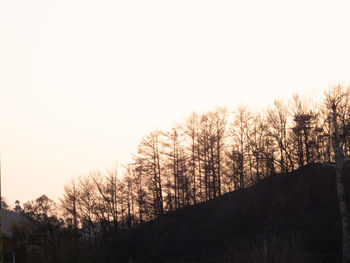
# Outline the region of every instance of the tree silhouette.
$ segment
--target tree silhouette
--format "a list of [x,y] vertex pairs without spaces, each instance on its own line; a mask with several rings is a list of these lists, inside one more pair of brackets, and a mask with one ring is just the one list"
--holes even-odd
[[350,230],[349,219],[345,195],[344,185],[343,178],[344,158],[344,154],[340,143],[341,143],[339,134],[338,119],[337,121],[338,113],[337,111],[339,106],[343,100],[347,100],[348,94],[341,85],[337,85],[328,90],[326,94],[325,103],[327,108],[331,111],[333,124],[333,147],[335,158],[335,163],[336,177],[338,200],[339,208],[342,224],[342,237],[343,259],[343,263],[350,263]]

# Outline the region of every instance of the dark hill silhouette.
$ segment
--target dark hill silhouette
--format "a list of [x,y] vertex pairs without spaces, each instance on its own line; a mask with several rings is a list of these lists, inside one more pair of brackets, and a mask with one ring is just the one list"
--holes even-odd
[[[312,164],[289,173],[273,175],[262,180],[255,185],[226,194],[206,202],[176,210],[136,228],[122,236],[118,246],[122,247],[126,258],[131,257],[134,262],[225,262],[224,258],[240,256],[242,262],[255,251],[267,253],[282,253],[284,248],[288,248],[287,254],[295,257],[313,253],[319,254],[320,262],[338,262],[341,251],[341,226],[337,201],[334,169],[320,164]],[[345,173],[345,189],[350,192],[350,168]],[[261,258],[255,262],[264,262]],[[294,262],[312,262],[298,260]]]

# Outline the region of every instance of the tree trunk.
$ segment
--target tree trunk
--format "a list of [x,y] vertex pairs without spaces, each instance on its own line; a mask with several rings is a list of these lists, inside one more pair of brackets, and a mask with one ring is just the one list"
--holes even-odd
[[336,167],[336,180],[338,200],[339,209],[342,223],[342,239],[343,259],[343,263],[350,263],[350,236],[348,215],[346,203],[344,187],[343,180],[343,176],[344,156],[341,148],[339,144],[339,139],[337,119],[336,105],[334,103],[332,106],[333,115],[334,135],[333,147],[335,155]]

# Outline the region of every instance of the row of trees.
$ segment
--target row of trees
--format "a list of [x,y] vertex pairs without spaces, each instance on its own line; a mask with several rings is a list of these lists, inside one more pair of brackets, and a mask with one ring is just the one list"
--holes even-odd
[[[299,167],[316,162],[329,163],[334,162],[332,147],[333,130],[332,117],[332,109],[323,103],[312,103],[305,98],[296,95],[287,103],[280,100],[274,102],[273,106],[262,112],[252,112],[246,107],[240,107],[232,113],[223,107],[202,114],[192,113],[187,120],[168,131],[154,131],[145,136],[141,141],[131,163],[126,166],[122,178],[118,178],[116,170],[103,174],[96,172],[81,178],[65,187],[65,194],[61,200],[65,213],[75,227],[83,227],[85,236],[89,239],[96,236],[95,222],[99,222],[98,226],[106,238],[111,238],[118,228],[128,228],[157,217],[167,212],[186,206],[209,200],[230,191],[246,187],[273,173],[293,171]],[[337,106],[339,134],[339,143],[345,155],[350,153],[350,90],[339,86],[344,95]]]
[[[59,262],[102,261],[101,256],[112,259],[117,257],[114,247],[120,235],[135,226],[182,207],[206,201],[228,192],[247,187],[274,173],[293,171],[299,167],[315,162],[330,163],[334,162],[334,155],[332,149],[334,125],[333,108],[328,104],[333,93],[328,92],[323,103],[313,103],[309,100],[296,95],[288,103],[277,99],[273,105],[264,111],[252,112],[246,107],[240,107],[232,112],[224,108],[218,108],[205,113],[193,113],[181,124],[168,131],[154,131],[143,137],[131,162],[124,167],[123,173],[119,176],[117,167],[104,173],[93,172],[66,185],[59,206],[45,196],[24,205],[22,213],[28,218],[22,229],[13,228],[19,237],[27,240],[24,247],[36,240],[35,246],[29,246],[33,250],[37,249],[43,255],[43,262]],[[343,95],[337,104],[338,144],[345,155],[350,155],[350,89],[338,86],[333,88]],[[66,261],[62,260],[62,255],[69,255]],[[32,260],[41,262],[37,256]],[[100,256],[94,259],[96,252]]]

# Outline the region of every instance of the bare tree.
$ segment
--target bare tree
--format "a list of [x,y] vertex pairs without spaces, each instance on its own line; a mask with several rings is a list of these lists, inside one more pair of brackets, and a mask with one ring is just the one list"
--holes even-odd
[[333,148],[335,157],[335,161],[336,179],[338,200],[339,208],[342,224],[342,233],[343,263],[350,263],[350,237],[349,220],[346,202],[343,178],[344,158],[344,154],[340,144],[340,140],[338,124],[338,119],[337,121],[338,114],[337,110],[342,101],[346,98],[346,93],[341,85],[337,85],[330,89],[326,92],[325,105],[330,111],[332,115],[333,129]]
[[180,179],[181,174],[180,167],[180,144],[179,137],[180,137],[178,128],[173,127],[170,132],[163,133],[166,140],[163,141],[164,154],[167,158],[166,164],[168,177],[166,178],[167,182],[166,184],[167,188],[167,195],[166,199],[167,206],[169,210],[178,209],[180,206],[180,183],[181,177]]
[[76,183],[73,179],[70,183],[64,186],[64,191],[63,198],[60,198],[61,206],[63,209],[63,214],[68,217],[72,217],[73,228],[77,230],[78,224],[77,204],[78,194],[76,186]]
[[146,166],[144,163],[144,159],[143,159],[139,157],[134,157],[134,162],[130,165],[133,172],[133,180],[135,188],[135,199],[138,211],[138,221],[141,225],[145,220],[150,219],[149,214],[150,216],[150,205],[149,194],[147,191],[146,185],[147,177],[147,171]]
[[203,171],[204,177],[203,184],[201,185],[204,189],[204,200],[209,200],[209,199],[217,196],[218,191],[217,186],[218,176],[216,167],[216,138],[215,123],[212,112],[208,112],[210,113],[203,114],[200,119],[200,129],[198,141],[199,143],[199,157],[202,164],[201,167]]
[[291,150],[288,144],[288,118],[289,114],[288,107],[282,101],[274,100],[274,107],[268,111],[269,135],[275,142],[279,150],[279,159],[277,164],[280,168],[280,172],[286,172],[289,170],[289,166],[292,170],[294,169],[293,162],[291,154]]
[[216,183],[218,184],[215,188],[219,189],[218,190],[218,195],[220,196],[222,192],[222,176],[223,162],[223,158],[225,150],[225,141],[226,137],[227,121],[227,112],[226,108],[216,108],[214,112],[213,113],[213,120],[215,124],[215,130],[216,136],[215,135],[216,152],[215,165],[217,177]]
[[258,181],[264,176],[267,169],[265,165],[266,163],[265,158],[266,154],[265,154],[268,150],[269,145],[267,145],[268,129],[266,122],[262,116],[263,115],[258,113],[253,117],[251,127],[248,131],[247,136],[248,134],[248,142],[250,146],[250,150],[249,154],[253,156],[254,162],[252,165],[255,170],[255,180]]
[[77,189],[79,193],[79,197],[77,200],[77,208],[80,218],[82,226],[82,230],[85,238],[90,242],[97,241],[96,225],[94,224],[95,218],[96,220],[94,211],[95,205],[96,189],[94,186],[94,184],[89,176],[80,177],[77,184]]
[[200,161],[198,148],[199,146],[198,140],[199,124],[199,117],[197,113],[192,113],[185,123],[185,134],[187,135],[188,143],[188,150],[190,158],[189,169],[191,176],[192,199],[194,204],[197,202],[197,197],[202,195],[198,194],[198,188],[200,189],[201,180]]
[[125,197],[127,212],[126,218],[126,222],[128,229],[132,229],[131,228],[134,224],[134,216],[135,212],[134,207],[134,202],[135,198],[134,191],[133,176],[133,172],[130,166],[128,166],[126,170],[126,174],[124,176],[122,182],[123,187],[124,186],[123,191],[124,189],[123,193]]
[[[238,173],[238,188],[245,188],[249,180],[248,180],[247,176],[248,170],[252,171],[251,170],[247,161],[248,154],[247,152],[249,143],[248,140],[248,132],[251,118],[251,114],[246,107],[239,107],[234,117],[234,121],[230,131],[230,135],[232,139],[232,153],[228,156],[232,161],[234,166],[234,170]],[[251,180],[251,174],[250,177]]]
[[145,169],[147,169],[147,174],[152,176],[148,176],[148,187],[153,195],[154,215],[157,216],[163,215],[164,211],[163,202],[162,175],[162,171],[160,153],[160,132],[156,131],[151,133],[147,136],[143,138],[138,148],[138,152],[140,156],[143,160],[145,165]]

